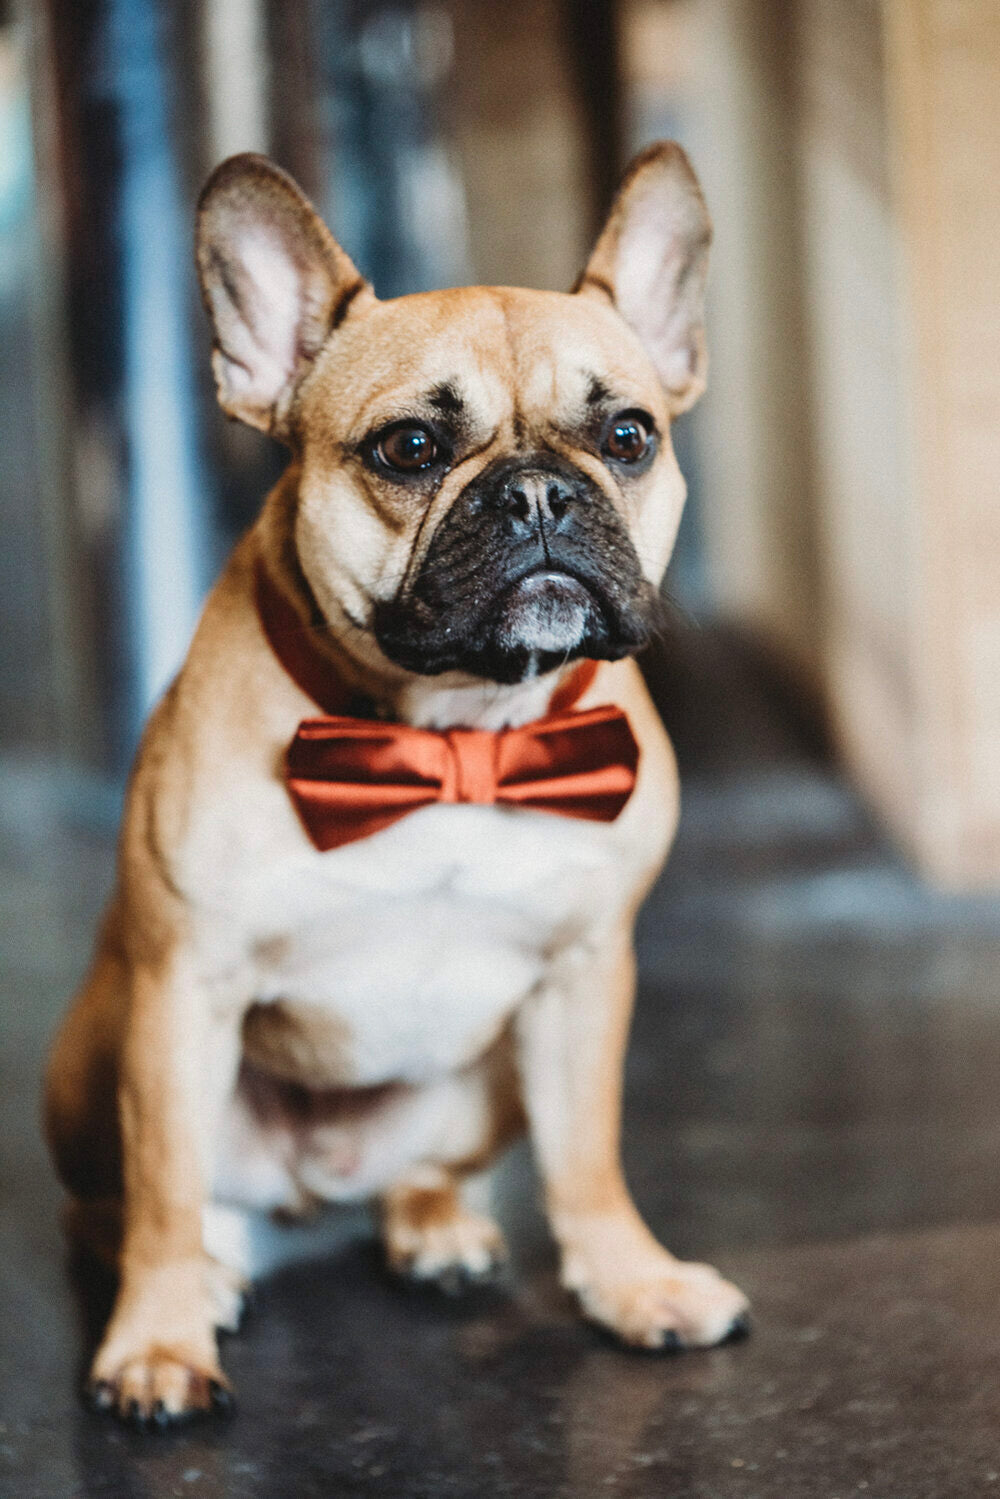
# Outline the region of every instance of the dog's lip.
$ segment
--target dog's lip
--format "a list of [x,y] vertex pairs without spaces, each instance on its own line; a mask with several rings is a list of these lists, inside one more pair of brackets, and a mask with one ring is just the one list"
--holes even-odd
[[562,590],[567,596],[587,605],[593,616],[607,623],[607,609],[601,593],[596,589],[592,580],[560,560],[546,562],[527,569],[508,584],[497,598],[497,606],[502,612],[516,600],[527,601],[533,596],[554,588]]
[[519,590],[533,591],[551,584],[563,584],[570,583],[585,591],[590,598],[594,598],[594,592],[590,582],[571,567],[560,562],[545,562],[531,567],[509,582],[504,592],[508,596]]
[[587,587],[573,571],[561,566],[547,565],[530,570],[517,579],[513,586],[518,589],[534,590],[552,583],[573,583],[580,587]]

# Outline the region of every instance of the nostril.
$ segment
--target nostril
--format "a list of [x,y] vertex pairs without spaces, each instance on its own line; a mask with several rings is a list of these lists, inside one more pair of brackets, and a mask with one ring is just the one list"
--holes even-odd
[[569,508],[570,499],[566,492],[557,484],[553,483],[548,486],[546,495],[547,507],[553,519],[559,521]]
[[530,514],[530,503],[527,493],[522,489],[513,486],[508,488],[505,494],[506,507],[509,512],[519,519],[524,520],[528,519]]

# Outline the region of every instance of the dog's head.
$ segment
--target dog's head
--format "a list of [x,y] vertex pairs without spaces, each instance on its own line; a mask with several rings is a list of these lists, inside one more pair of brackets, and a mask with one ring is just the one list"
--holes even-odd
[[680,147],[663,143],[644,152],[631,167],[585,271],[572,294],[474,287],[379,301],[291,179],[265,158],[241,155],[221,164],[207,185],[199,208],[197,252],[203,291],[216,336],[213,362],[221,405],[230,414],[286,440],[298,456],[300,471],[293,541],[301,569],[326,620],[360,660],[435,675],[450,670],[510,683],[577,657],[619,658],[645,644],[655,618],[657,590],[672,547],[685,491],[671,448],[670,421],[699,397],[706,377],[702,306],[711,226],[697,182]]

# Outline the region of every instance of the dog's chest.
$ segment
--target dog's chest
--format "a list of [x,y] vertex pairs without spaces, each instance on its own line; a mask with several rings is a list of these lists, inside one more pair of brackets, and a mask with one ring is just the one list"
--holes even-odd
[[571,819],[474,807],[441,807],[414,814],[376,838],[276,867],[254,889],[262,935],[256,946],[258,1000],[279,1001],[283,1023],[291,1026],[297,1042],[329,1050],[329,1081],[365,1084],[395,1078],[421,1081],[467,1063],[482,1053],[520,1001],[538,984],[554,954],[584,933],[607,903],[610,863],[607,830]]

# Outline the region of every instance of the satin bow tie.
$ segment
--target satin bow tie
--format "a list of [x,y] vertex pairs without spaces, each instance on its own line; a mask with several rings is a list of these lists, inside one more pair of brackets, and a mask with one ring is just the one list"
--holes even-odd
[[437,731],[351,716],[337,710],[347,706],[350,695],[331,664],[310,646],[307,630],[292,605],[260,563],[256,575],[258,612],[268,641],[287,673],[329,714],[302,720],[286,754],[286,786],[314,846],[325,851],[374,834],[415,810],[437,803],[499,804],[540,810],[559,815],[608,822],[616,819],[634,789],[639,751],[626,715],[612,704],[585,711],[570,711],[594,676],[596,664],[586,661],[553,698],[548,715],[523,726],[495,731],[461,728]]

